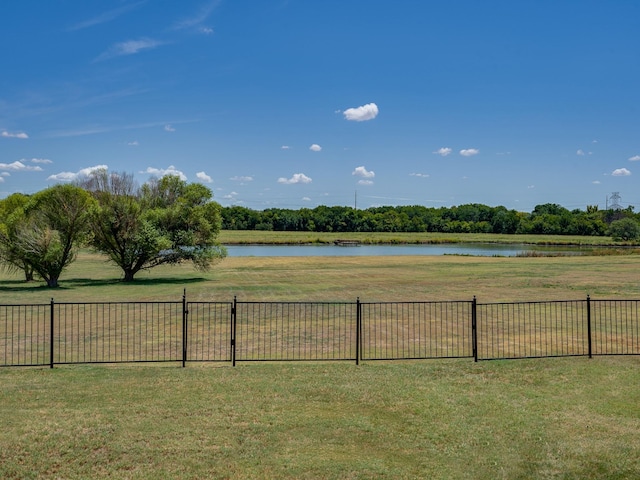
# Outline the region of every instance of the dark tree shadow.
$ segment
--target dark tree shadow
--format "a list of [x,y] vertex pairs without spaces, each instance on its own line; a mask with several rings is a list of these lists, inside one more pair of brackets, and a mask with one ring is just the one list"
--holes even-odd
[[180,278],[166,277],[168,278],[145,278],[135,279],[131,282],[124,282],[121,278],[109,279],[72,278],[66,279],[61,279],[59,287],[50,288],[44,283],[40,281],[26,282],[23,280],[9,280],[0,282],[0,292],[13,292],[52,291],[50,292],[69,290],[80,287],[122,285],[139,286],[168,285],[192,284],[207,281],[207,279],[202,277]]

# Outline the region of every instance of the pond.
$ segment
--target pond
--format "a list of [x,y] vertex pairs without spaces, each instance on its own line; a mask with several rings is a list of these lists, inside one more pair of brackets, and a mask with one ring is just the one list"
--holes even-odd
[[460,243],[450,244],[365,245],[351,246],[325,245],[232,245],[226,246],[229,257],[245,257],[249,256],[264,257],[317,256],[383,256],[406,255],[439,256],[444,255],[497,256],[511,257],[534,251],[543,254],[581,254],[586,250],[578,247],[543,246],[519,244]]

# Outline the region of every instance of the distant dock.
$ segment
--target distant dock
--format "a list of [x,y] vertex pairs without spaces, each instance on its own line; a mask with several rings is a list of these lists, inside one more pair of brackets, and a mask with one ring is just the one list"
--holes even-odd
[[336,239],[338,240],[333,241],[336,246],[340,246],[351,247],[360,246],[360,241],[356,240],[355,240]]

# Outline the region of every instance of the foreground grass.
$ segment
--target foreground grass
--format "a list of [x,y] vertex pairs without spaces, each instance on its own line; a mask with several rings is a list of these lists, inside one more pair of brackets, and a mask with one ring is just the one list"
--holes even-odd
[[634,357],[486,362],[455,361],[351,364],[257,364],[218,368],[194,366],[184,369],[169,367],[86,367],[0,370],[0,478],[8,478],[322,478],[474,478],[479,479],[552,478],[640,478],[640,358]]

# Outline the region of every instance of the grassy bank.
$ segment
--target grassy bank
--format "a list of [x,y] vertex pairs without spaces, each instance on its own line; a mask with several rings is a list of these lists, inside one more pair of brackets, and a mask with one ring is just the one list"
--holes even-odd
[[221,243],[229,245],[254,244],[331,244],[337,240],[345,239],[356,240],[364,244],[431,244],[454,243],[495,243],[514,244],[604,246],[617,245],[626,245],[622,242],[615,242],[609,237],[545,235],[473,234],[439,233],[334,233],[300,232],[248,231],[223,230],[219,237]]

